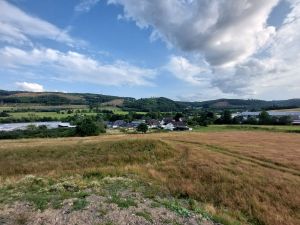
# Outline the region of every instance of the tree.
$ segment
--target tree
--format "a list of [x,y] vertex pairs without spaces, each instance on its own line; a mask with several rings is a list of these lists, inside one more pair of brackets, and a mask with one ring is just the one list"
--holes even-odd
[[268,112],[264,110],[265,111],[262,111],[259,115],[259,124],[266,125],[271,124],[271,117]]
[[256,125],[258,122],[256,118],[251,116],[252,117],[248,117],[246,121],[244,122],[245,124]]
[[137,130],[139,132],[146,133],[148,130],[148,128],[147,124],[143,123],[142,123],[138,125]]
[[174,115],[174,120],[176,121],[180,121],[180,120],[183,116],[183,114],[181,113],[176,113],[175,117]]
[[9,117],[9,114],[7,112],[3,111],[4,112],[0,112],[0,117]]
[[292,122],[292,118],[289,116],[283,116],[279,118],[278,123],[280,125],[290,125]]
[[100,133],[99,128],[95,122],[90,118],[85,118],[83,119],[77,123],[76,129],[76,133],[81,136],[87,136],[98,135]]
[[221,116],[221,118],[220,118],[222,123],[225,124],[231,124],[232,122],[232,116],[230,111],[228,110],[224,110]]

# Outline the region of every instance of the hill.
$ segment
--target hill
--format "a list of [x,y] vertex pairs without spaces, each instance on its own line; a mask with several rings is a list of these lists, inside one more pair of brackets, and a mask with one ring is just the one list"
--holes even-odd
[[269,101],[250,99],[247,100],[243,99],[221,99],[199,102],[189,102],[175,101],[164,97],[135,99],[135,98],[115,96],[99,94],[83,93],[72,93],[44,92],[40,93],[17,91],[8,91],[0,90],[0,104],[26,104],[57,105],[78,105],[101,106],[112,106],[120,108],[127,111],[141,111],[145,112],[154,111],[168,112],[173,111],[181,111],[187,109],[197,109],[201,108],[213,110],[221,110],[225,109],[238,110],[259,110],[266,109],[270,110],[275,109],[283,109],[300,108],[300,99],[279,100],[273,101]]
[[146,225],[155,224],[192,225],[296,225],[300,224],[300,219],[298,211],[300,203],[300,151],[300,140],[297,134],[256,131],[221,131],[216,132],[195,132],[169,133],[106,135],[82,138],[36,139],[2,141],[0,147],[0,224],[55,224],[59,225],[72,224],[84,225],[91,224],[118,224],[122,225],[133,224]]
[[12,91],[8,91],[0,90],[0,103],[4,104],[17,103],[32,104],[55,105],[63,105],[67,104],[78,105],[95,105],[99,104],[112,102],[113,105],[116,105],[115,100],[122,100],[118,102],[122,102],[126,99],[129,100],[132,98],[126,98],[114,96],[98,94],[82,93],[70,93],[48,92],[44,92],[38,93],[34,92]]

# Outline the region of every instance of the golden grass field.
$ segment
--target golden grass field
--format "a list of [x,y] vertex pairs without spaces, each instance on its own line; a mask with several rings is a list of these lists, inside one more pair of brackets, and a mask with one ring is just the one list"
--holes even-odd
[[202,203],[205,210],[212,215],[222,218],[228,224],[300,225],[300,135],[296,134],[257,131],[231,131],[229,132],[202,132],[163,133],[140,135],[106,135],[95,137],[79,138],[37,139],[5,141],[0,141],[0,175],[2,184],[15,182],[26,175],[30,174],[55,178],[68,175],[83,174],[89,171],[97,171],[105,175],[116,176],[125,176],[134,175],[147,182],[161,186],[159,191],[169,193],[176,197],[194,199]]

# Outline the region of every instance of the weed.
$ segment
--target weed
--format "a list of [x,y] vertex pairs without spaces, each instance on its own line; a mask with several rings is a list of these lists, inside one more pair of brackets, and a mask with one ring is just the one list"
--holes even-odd
[[30,216],[26,213],[19,213],[21,214],[17,214],[15,217],[15,224],[18,225],[24,225],[28,223],[28,220]]
[[114,194],[110,197],[112,198],[109,198],[108,202],[111,203],[118,204],[116,205],[120,208],[128,208],[132,206],[136,207],[137,205],[133,199],[129,197],[125,198],[122,198],[121,195],[117,194]]
[[88,204],[88,201],[85,199],[77,199],[73,201],[73,203],[72,210],[76,211],[84,209]]
[[178,201],[164,201],[162,204],[167,208],[173,211],[179,215],[185,217],[190,217],[191,213],[188,209],[181,206]]
[[144,210],[145,211],[140,211],[135,213],[136,215],[142,217],[146,220],[152,223],[153,221],[152,217],[150,213]]
[[97,171],[88,171],[83,174],[83,178],[92,179],[90,178],[97,179],[101,179],[105,177],[105,175]]
[[156,202],[151,202],[150,207],[153,208],[158,208],[162,205],[160,203]]

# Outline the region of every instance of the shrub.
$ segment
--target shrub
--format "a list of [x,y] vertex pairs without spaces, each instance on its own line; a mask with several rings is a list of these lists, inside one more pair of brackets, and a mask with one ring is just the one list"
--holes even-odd
[[146,133],[148,130],[148,128],[147,124],[143,123],[142,123],[138,125],[137,130],[139,132]]
[[93,120],[89,118],[85,118],[83,119],[77,123],[76,132],[78,135],[83,136],[87,136],[98,135],[100,133],[99,128],[96,123],[92,121]]

